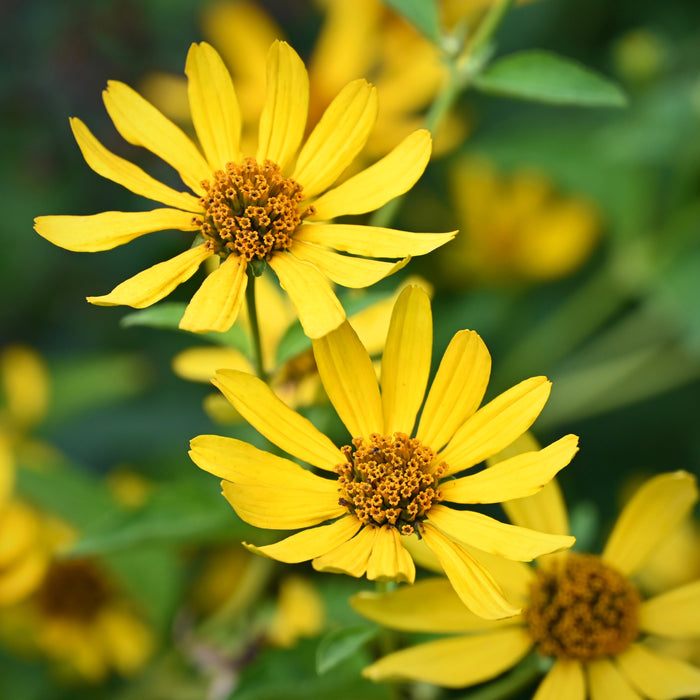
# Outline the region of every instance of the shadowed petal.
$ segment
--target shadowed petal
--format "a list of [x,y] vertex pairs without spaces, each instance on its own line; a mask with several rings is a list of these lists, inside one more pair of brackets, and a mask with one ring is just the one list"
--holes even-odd
[[607,659],[600,659],[587,662],[586,667],[591,700],[643,700],[641,696],[635,691],[613,663]]
[[689,638],[700,637],[700,581],[696,581],[647,600],[642,603],[639,613],[640,628],[646,632],[657,635],[673,638]]
[[421,176],[429,160],[432,146],[430,134],[427,130],[418,130],[408,136],[388,154],[376,163],[350,178],[335,188],[321,195],[314,203],[315,212],[309,219],[320,221],[329,220],[343,215],[360,214],[378,209],[389,201],[409,190]]
[[179,324],[179,328],[193,332],[217,331],[222,332],[229,330],[237,318],[244,299],[247,280],[245,259],[237,255],[229,255],[218,268],[209,274],[191,299]]
[[560,659],[556,661],[536,691],[533,700],[586,700],[586,694],[585,679],[581,662]]
[[415,566],[410,555],[403,547],[401,541],[401,536],[396,528],[388,525],[382,525],[375,541],[367,566],[367,579],[372,580],[404,582],[413,583],[415,579]]
[[175,229],[180,230],[193,230],[197,227],[192,224],[193,213],[178,210],[161,208],[145,212],[124,212],[112,211],[86,216],[43,216],[35,219],[35,230],[43,237],[56,245],[71,251],[92,252],[107,250],[129,242],[143,235],[156,231]]
[[313,339],[313,350],[320,377],[329,398],[339,416],[353,437],[369,437],[373,432],[384,433],[381,399],[373,363],[349,323],[344,322],[338,328],[321,338]]
[[310,560],[334,549],[354,536],[362,526],[361,522],[353,515],[348,515],[330,524],[301,531],[273,544],[259,547],[245,543],[244,546],[251,551],[286,563],[297,563]]
[[375,543],[380,533],[380,528],[373,526],[363,526],[356,536],[312,561],[313,568],[318,571],[336,573],[344,573],[354,577],[360,577],[365,574]]
[[[458,688],[489,680],[517,664],[528,653],[532,643],[525,631],[519,628],[511,628],[466,637],[448,638],[417,645],[388,655],[363,670],[363,675],[374,681],[397,681],[414,680],[452,688]],[[561,696],[556,700],[563,700],[566,696]]]
[[213,382],[246,420],[262,434],[281,449],[298,458],[317,467],[334,472],[334,466],[345,461],[342,452],[322,433],[315,428],[312,423],[285,405],[263,381],[246,373],[234,370],[219,370]]
[[602,555],[603,559],[624,574],[629,575],[635,572],[663,538],[667,536],[688,514],[697,500],[698,494],[695,477],[686,472],[678,471],[659,475],[648,480],[634,495],[621,512],[609,537]]
[[384,419],[384,431],[388,435],[398,432],[412,434],[416,416],[423,400],[430,370],[432,347],[432,317],[429,295],[419,286],[410,286],[403,291],[394,306],[382,360],[381,385]]
[[197,270],[200,264],[207,258],[211,256],[211,252],[203,244],[186,251],[171,259],[153,266],[118,285],[111,293],[102,296],[86,298],[90,303],[107,306],[118,305],[126,305],[136,308],[142,308],[152,305],[166,296],[180,284],[190,278]]

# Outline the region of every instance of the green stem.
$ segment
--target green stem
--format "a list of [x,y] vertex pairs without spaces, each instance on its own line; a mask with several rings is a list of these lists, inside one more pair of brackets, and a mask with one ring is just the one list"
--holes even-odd
[[267,376],[264,369],[260,331],[255,296],[255,281],[256,277],[254,273],[248,272],[248,282],[246,288],[246,301],[251,335],[253,347],[253,353],[256,372],[257,376],[263,381],[267,383]]
[[513,0],[502,0],[492,6],[486,16],[478,27],[467,47],[468,53],[473,56],[485,48],[491,41],[495,33],[500,26],[507,13],[513,4]]

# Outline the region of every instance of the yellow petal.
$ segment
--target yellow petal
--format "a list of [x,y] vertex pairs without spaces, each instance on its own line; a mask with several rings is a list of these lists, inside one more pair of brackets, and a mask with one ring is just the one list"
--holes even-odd
[[334,466],[345,461],[343,454],[325,435],[320,432],[307,420],[281,402],[268,386],[256,377],[233,370],[224,370],[217,372],[214,383],[245,419],[262,434],[281,449],[310,464],[329,471],[334,471]]
[[521,454],[488,467],[477,473],[444,483],[443,492],[445,500],[458,503],[494,503],[527,497],[536,493],[569,463],[578,449],[578,437],[573,435],[569,435],[538,451]]
[[412,434],[416,416],[424,398],[430,370],[432,347],[432,316],[429,297],[424,290],[417,286],[410,286],[402,292],[394,307],[382,360],[381,381],[385,434],[390,435],[396,432]]
[[410,258],[406,258],[394,263],[343,255],[315,245],[301,241],[295,241],[290,251],[296,258],[312,263],[328,278],[337,284],[351,288],[362,288],[371,286],[402,268],[409,262]]
[[87,297],[90,303],[103,306],[126,305],[136,308],[142,308],[152,305],[166,296],[180,284],[191,277],[197,270],[200,264],[211,255],[210,251],[203,245],[192,248],[169,260],[155,265],[127,280],[119,285],[109,294],[97,297]]
[[98,174],[120,185],[137,194],[170,206],[193,212],[200,212],[202,208],[197,198],[188,193],[177,191],[154,179],[140,168],[132,163],[112,153],[99,142],[79,118],[70,118],[70,124],[76,141],[88,165]]
[[413,583],[415,579],[415,566],[410,555],[403,547],[401,541],[401,536],[396,528],[383,524],[376,538],[367,566],[367,578],[371,580],[405,582]]
[[210,179],[212,175],[211,168],[196,147],[183,131],[169,120],[158,110],[134,90],[125,84],[117,81],[109,81],[107,89],[103,93],[104,103],[115,126],[124,139],[135,145],[145,147],[177,170],[185,184],[198,194],[203,194],[202,181]]
[[200,435],[190,441],[190,457],[201,468],[225,480],[238,484],[249,486],[267,486],[300,490],[307,489],[311,492],[328,493],[337,493],[337,484],[335,480],[325,479],[289,460],[259,449],[245,442],[233,438],[211,435]]
[[[18,425],[25,428],[35,425],[45,416],[48,407],[50,387],[49,369],[39,353],[30,347],[22,344],[5,345],[0,353],[0,386],[3,396],[4,408],[12,425]],[[5,472],[13,470],[8,466],[11,461],[9,436],[4,438],[0,430],[0,447],[7,451],[3,461]]]
[[441,505],[434,505],[428,513],[428,521],[432,523],[451,539],[477,548],[484,551],[518,561],[530,561],[539,556],[572,546],[576,539],[570,536],[553,535],[502,523],[484,514],[465,510],[457,510]]
[[345,319],[345,312],[326,277],[312,264],[295,258],[289,254],[282,253],[273,256],[269,263],[276,274],[282,287],[287,293],[295,308],[305,334],[312,339],[321,337],[339,326]]
[[304,133],[308,111],[309,87],[308,75],[305,66],[294,50],[285,42],[275,41],[270,48],[267,59],[267,95],[265,105],[259,122],[259,139],[257,159],[261,164],[266,158],[275,162],[284,170],[297,151]]
[[315,212],[310,220],[325,221],[344,215],[359,214],[376,210],[392,199],[408,191],[422,175],[429,160],[432,146],[430,134],[427,130],[418,130],[408,136],[388,154],[376,163],[350,178],[335,188],[321,195],[314,203]]
[[378,106],[376,89],[364,80],[360,79],[347,84],[330,104],[300,151],[292,178],[301,184],[306,198],[310,198],[327,189],[351,163],[363,148],[376,121]]
[[271,529],[293,529],[311,527],[329,519],[338,517],[347,513],[347,508],[338,504],[338,494],[333,481],[326,481],[332,487],[330,490],[317,482],[318,490],[312,490],[307,485],[303,488],[293,488],[285,486],[253,486],[234,484],[224,480],[222,484],[223,494],[241,519],[256,527]]
[[240,161],[240,147],[241,119],[240,110],[231,77],[220,56],[211,45],[203,42],[191,46],[187,58],[185,72],[188,78],[188,95],[193,124],[202,148],[212,170],[223,169],[227,163]]
[[452,541],[426,521],[421,528],[421,533],[426,543],[432,550],[440,562],[447,576],[463,603],[476,614],[487,619],[500,619],[518,614],[520,609],[511,605],[505,598],[500,587],[488,571],[480,564],[462,547]]
[[347,320],[333,331],[321,338],[313,340],[313,350],[320,377],[330,401],[352,437],[369,437],[373,432],[384,433],[384,427],[380,394],[373,363]]
[[640,644],[633,644],[616,658],[618,664],[624,674],[633,686],[645,697],[655,700],[673,700],[677,698],[693,696],[700,693],[700,669],[686,662],[659,654]]
[[123,675],[130,675],[139,670],[146,662],[153,650],[154,642],[153,634],[145,624],[128,611],[116,608],[111,608],[102,612],[96,622],[99,629],[100,638],[110,665]]
[[[390,654],[364,669],[363,675],[374,681],[420,681],[450,688],[459,688],[492,679],[518,663],[528,652],[532,644],[526,632],[518,627],[464,637],[442,639],[421,644]],[[562,696],[557,700],[569,700],[568,696]]]
[[568,515],[561,490],[556,479],[553,479],[534,495],[524,498],[510,500],[501,504],[509,519],[513,524],[541,531],[559,535],[569,535]]
[[355,577],[362,577],[366,572],[370,556],[380,533],[380,528],[373,526],[363,526],[354,537],[312,561],[313,568],[318,571],[333,573],[343,573]]
[[30,550],[34,545],[40,532],[40,523],[37,514],[21,502],[13,500],[5,506],[0,501],[0,530],[4,535],[0,540],[0,578],[2,578],[7,567],[11,566],[12,562]]
[[0,579],[0,606],[8,606],[13,605],[24,599],[38,589],[42,581],[48,566],[47,555],[36,548],[25,555],[14,560],[10,566],[3,570]]
[[173,371],[180,377],[192,381],[210,383],[214,376],[216,371],[220,369],[234,369],[250,373],[254,372],[249,360],[239,351],[233,348],[221,346],[217,347],[195,347],[187,349],[177,354],[172,362]]
[[491,357],[485,345],[477,333],[465,330],[455,334],[445,352],[427,397],[417,432],[417,437],[425,444],[437,451],[445,445],[467,418],[473,414],[481,403],[489,380],[491,364]]
[[237,318],[244,299],[247,280],[245,259],[237,255],[229,255],[219,267],[209,274],[191,299],[179,324],[179,328],[198,333],[210,331],[224,332],[230,329]]
[[700,637],[700,581],[696,581],[642,602],[639,614],[639,621],[641,629],[648,633],[673,638],[689,638]]
[[[0,514],[5,507],[14,490],[15,478],[15,465],[14,458],[9,446],[9,441],[4,435],[0,433]],[[0,563],[2,560],[2,553],[3,545],[0,543]]]
[[143,235],[151,232],[171,229],[189,231],[198,228],[192,223],[193,217],[192,213],[173,209],[158,209],[145,212],[124,212],[112,211],[86,216],[43,216],[35,219],[35,229],[40,235],[54,244],[71,251],[90,252],[107,250],[129,242]]
[[498,396],[470,417],[455,434],[438,458],[449,465],[446,475],[452,474],[475,465],[501,450],[520,436],[532,425],[544,406],[550,393],[551,385],[545,377],[535,377],[524,381]]
[[644,700],[630,685],[614,664],[608,659],[602,658],[585,663],[589,687],[590,700]]
[[659,475],[648,480],[634,495],[621,512],[607,541],[602,558],[624,574],[630,575],[636,571],[659,543],[663,539],[688,515],[698,498],[698,491],[695,477],[687,472],[679,471]]
[[412,586],[402,586],[388,593],[361,592],[349,599],[353,609],[363,616],[385,627],[408,632],[446,633],[493,630],[500,626],[517,624],[522,621],[517,617],[500,620],[486,620],[476,615],[465,607],[446,578],[441,577],[421,580]]
[[456,235],[456,231],[444,233],[417,233],[377,227],[347,224],[307,224],[299,227],[294,234],[295,240],[318,244],[355,255],[377,258],[403,258],[409,256],[423,255],[448,242]]
[[556,661],[536,691],[532,700],[586,700],[586,691],[583,667],[580,662],[560,659]]
[[354,515],[349,515],[330,524],[301,531],[273,544],[259,547],[245,543],[244,546],[251,551],[273,559],[287,563],[297,563],[318,557],[334,549],[354,536],[357,531],[362,527],[362,523]]

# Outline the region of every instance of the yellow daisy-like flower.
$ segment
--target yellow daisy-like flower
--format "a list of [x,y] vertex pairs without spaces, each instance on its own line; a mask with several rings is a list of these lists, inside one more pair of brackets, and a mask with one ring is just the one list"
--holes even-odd
[[[523,603],[523,614],[498,622],[481,620],[466,610],[445,579],[430,579],[386,595],[360,594],[352,600],[358,612],[388,627],[411,631],[463,634],[422,644],[387,655],[364,670],[366,676],[378,681],[404,679],[420,680],[448,687],[463,687],[489,680],[517,664],[533,649],[554,662],[534,695],[535,700],[638,700],[645,698],[670,700],[700,693],[700,668],[653,649],[653,636],[677,639],[700,638],[700,580],[644,600],[633,579],[646,560],[697,501],[696,479],[681,471],[657,476],[645,483],[623,509],[600,556],[566,551],[545,557],[535,569],[512,561],[503,584]],[[562,535],[568,532],[566,509],[555,481],[550,483],[536,495],[504,504],[513,522],[525,527],[545,527]]]
[[[97,173],[168,207],[145,212],[106,212],[90,216],[47,216],[36,219],[37,233],[68,250],[93,251],[110,249],[153,231],[172,229],[197,233],[193,246],[170,260],[157,264],[122,283],[107,295],[87,298],[93,304],[147,307],[165,297],[210,258],[221,261],[192,297],[179,326],[192,332],[225,331],[234,323],[244,298],[249,264],[268,263],[293,302],[306,335],[317,338],[340,325],[346,316],[329,282],[356,288],[369,286],[403,266],[411,256],[424,254],[450,240],[455,233],[419,234],[367,226],[327,223],[337,216],[370,212],[408,190],[421,175],[430,157],[431,139],[427,130],[414,131],[383,159],[335,187],[331,187],[362,149],[378,114],[376,89],[364,80],[350,82],[331,103],[302,146],[307,117],[309,86],[307,71],[298,55],[284,42],[274,42],[267,56],[267,98],[260,118],[258,146],[254,158],[240,153],[241,115],[231,76],[217,52],[206,43],[192,45],[187,60],[188,94],[192,119],[201,148],[128,85],[111,80],[104,94],[105,106],[118,131],[128,142],[147,148],[174,168],[194,194],[174,190],[103,147],[79,119],[71,119],[72,130],[87,162]],[[373,258],[400,259],[393,263]]]
[[[222,478],[224,495],[242,519],[259,528],[301,530],[278,543],[249,549],[286,563],[311,560],[315,569],[383,580],[414,581],[416,566],[402,542],[416,531],[433,551],[465,604],[484,618],[503,618],[517,613],[487,569],[470,554],[464,543],[515,560],[525,560],[572,545],[573,538],[508,525],[466,508],[462,504],[491,503],[535,493],[571,460],[577,449],[577,438],[571,434],[543,449],[508,459],[475,474],[460,474],[502,450],[530,427],[547,401],[551,384],[542,376],[523,381],[479,409],[490,375],[490,356],[480,337],[473,331],[459,331],[450,342],[426,397],[432,350],[432,321],[429,296],[419,287],[408,287],[400,296],[394,308],[382,361],[380,390],[372,360],[348,322],[312,345],[320,377],[334,408],[350,433],[351,442],[340,449],[311,423],[281,402],[267,385],[243,371],[219,370],[214,382],[244,418],[280,449],[319,470],[320,474],[235,439],[210,435],[194,438],[190,455],[198,466]],[[415,433],[414,427],[421,404],[424,408]]]

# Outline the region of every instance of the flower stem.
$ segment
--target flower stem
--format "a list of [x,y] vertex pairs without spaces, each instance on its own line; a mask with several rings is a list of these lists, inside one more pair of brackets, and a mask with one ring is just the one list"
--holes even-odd
[[248,272],[248,283],[246,287],[246,300],[249,322],[251,338],[252,338],[254,362],[257,376],[262,380],[267,383],[267,376],[264,369],[260,331],[255,296],[255,284],[256,276],[253,272]]

